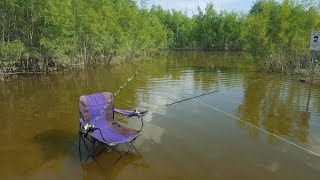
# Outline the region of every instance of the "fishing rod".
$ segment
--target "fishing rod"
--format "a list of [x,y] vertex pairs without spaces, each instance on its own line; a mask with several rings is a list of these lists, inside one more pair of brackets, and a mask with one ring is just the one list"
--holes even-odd
[[[163,108],[166,107],[181,103],[187,101],[191,100],[208,95],[216,93],[230,89],[236,86],[234,85],[233,85],[229,87],[224,89],[209,91],[211,92],[206,92],[201,94],[190,97],[177,101],[176,101],[169,103],[161,105],[153,109],[148,110],[148,112],[152,112]],[[273,76],[275,75],[273,75],[271,76],[265,77],[251,81],[251,83],[264,79],[269,78]],[[150,78],[140,73],[137,75],[139,75],[147,79],[151,80]],[[178,91],[181,95],[183,95],[182,93]]]
[[[93,123],[88,122],[84,127],[84,128],[87,132],[92,131],[96,130],[95,129],[94,126],[103,113],[105,111],[106,111],[109,105],[114,99],[117,95],[129,82],[135,78],[138,73],[137,71],[132,77],[128,78],[126,82],[122,85],[121,85],[117,91],[113,96],[107,103],[95,118],[93,122]],[[136,114],[140,114],[140,112],[136,110],[134,111]]]

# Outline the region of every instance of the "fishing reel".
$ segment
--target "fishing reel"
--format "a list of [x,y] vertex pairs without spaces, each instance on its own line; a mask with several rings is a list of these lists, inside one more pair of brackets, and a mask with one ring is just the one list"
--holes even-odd
[[134,110],[132,115],[130,116],[136,116],[140,117],[145,115],[149,112],[148,111],[144,111]]
[[85,131],[90,132],[90,131],[94,131],[95,129],[93,124],[89,123],[87,123],[84,127]]

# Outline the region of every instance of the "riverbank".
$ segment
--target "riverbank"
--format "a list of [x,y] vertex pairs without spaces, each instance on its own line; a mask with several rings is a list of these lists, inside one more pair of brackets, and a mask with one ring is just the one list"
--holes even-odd
[[[95,64],[91,64],[90,66],[86,66],[83,61],[69,65],[68,64],[60,65],[48,66],[45,71],[21,71],[21,70],[6,72],[0,71],[0,82],[8,81],[18,78],[19,76],[34,75],[63,73],[64,72],[75,71],[83,69],[95,69],[101,67],[109,69],[115,67],[120,67],[126,64],[131,63],[141,62],[152,58],[160,54],[181,53],[185,54],[186,56],[191,55],[195,53],[212,54],[228,54],[232,53],[247,54],[247,58],[255,65],[255,60],[247,52],[242,50],[228,51],[219,51],[211,49],[210,50],[198,48],[193,48],[191,49],[162,49],[156,52],[151,53],[129,58],[118,57],[116,58],[112,58],[107,61],[95,61]],[[310,83],[310,69],[308,66],[304,67],[306,69],[297,69],[293,70],[287,69],[283,69],[281,70],[277,68],[273,69],[269,67],[267,68],[262,65],[257,65],[256,72],[266,72],[296,79],[298,81],[304,83]],[[318,64],[315,69],[314,84],[320,84],[320,68]]]

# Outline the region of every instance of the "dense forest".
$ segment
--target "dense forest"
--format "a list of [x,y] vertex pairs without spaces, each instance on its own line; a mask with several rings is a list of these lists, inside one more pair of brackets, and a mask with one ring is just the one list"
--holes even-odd
[[0,12],[1,16],[0,23],[1,36],[0,49],[0,72],[42,71],[60,69],[82,68],[91,67],[97,64],[104,64],[108,65],[120,62],[124,60],[131,60],[161,50],[244,50],[251,54],[256,63],[263,69],[282,72],[287,70],[300,71],[309,66],[310,53],[309,48],[310,32],[320,30],[320,3],[316,1],[304,1],[284,0],[280,2],[272,0],[259,0],[253,3],[250,11],[245,13],[237,12],[217,11],[211,3],[202,11],[199,7],[197,12],[191,17],[181,11],[171,10],[165,10],[159,6],[148,8],[144,5],[138,6],[134,0],[61,0],[57,1],[51,0],[1,0],[0,5]]

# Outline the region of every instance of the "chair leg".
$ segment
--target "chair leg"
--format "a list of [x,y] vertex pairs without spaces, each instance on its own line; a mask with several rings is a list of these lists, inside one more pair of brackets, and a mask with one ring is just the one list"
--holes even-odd
[[[82,141],[85,146],[86,149],[89,154],[85,161],[83,162],[86,162],[90,157],[94,158],[98,156],[106,149],[110,148],[113,150],[114,150],[120,154],[119,160],[124,156],[128,154],[131,150],[133,150],[139,154],[140,155],[141,155],[137,148],[135,147],[133,143],[134,143],[135,139],[130,142],[126,143],[124,143],[128,148],[127,150],[122,148],[121,145],[123,144],[119,144],[115,146],[109,146],[105,144],[101,143],[105,146],[96,153],[94,153],[94,150],[101,144],[99,144],[100,142],[94,139],[90,139],[90,137],[85,137],[85,135],[80,132],[79,133],[79,149],[80,161],[82,162],[81,142]],[[92,143],[92,147],[89,148],[88,144],[87,144],[85,139],[87,139]]]
[[[102,148],[99,149],[101,150],[97,151],[99,152],[94,155],[92,151],[91,157],[92,156],[93,157],[97,157],[98,156],[107,149],[110,147],[106,145],[104,143]],[[96,147],[99,147],[99,143],[98,146]]]
[[[82,162],[81,144],[81,140],[85,146],[86,149],[89,154],[86,158],[84,162],[86,162],[91,156],[92,158],[97,157],[93,155],[93,151],[95,147],[95,142],[89,138],[85,137],[84,136],[82,133],[79,133],[79,149],[80,161]],[[88,139],[92,144],[93,144],[91,148],[90,149],[84,138]]]
[[81,138],[88,152],[90,152],[89,148],[82,135],[81,134]]
[[124,153],[117,149],[119,145],[117,145],[113,147],[113,145],[111,148],[120,154],[121,157],[125,155]]
[[81,146],[81,137],[82,139],[80,132],[79,134],[79,139],[78,143],[79,143],[78,149],[79,151],[79,155],[80,163],[82,163],[82,159]]
[[[80,160],[81,164],[83,161],[82,157],[81,144],[81,140],[85,146],[86,149],[88,153],[90,152],[89,148],[87,144],[84,139],[83,134],[79,133],[79,152]],[[84,162],[85,162],[89,159],[90,155],[88,155],[85,160]]]
[[135,150],[135,149],[132,143],[125,143],[128,148],[129,153],[132,149]]
[[140,155],[141,155],[137,148],[134,146],[133,142],[130,142],[131,147],[136,151],[134,152],[136,152]]
[[138,153],[140,154],[139,152],[134,145],[133,142],[129,142],[127,143],[122,143],[125,144],[128,148],[128,150],[125,150],[121,147],[119,146],[123,144],[116,145],[118,146],[110,147],[113,149],[118,152],[121,156],[124,156],[128,154],[132,149]]

